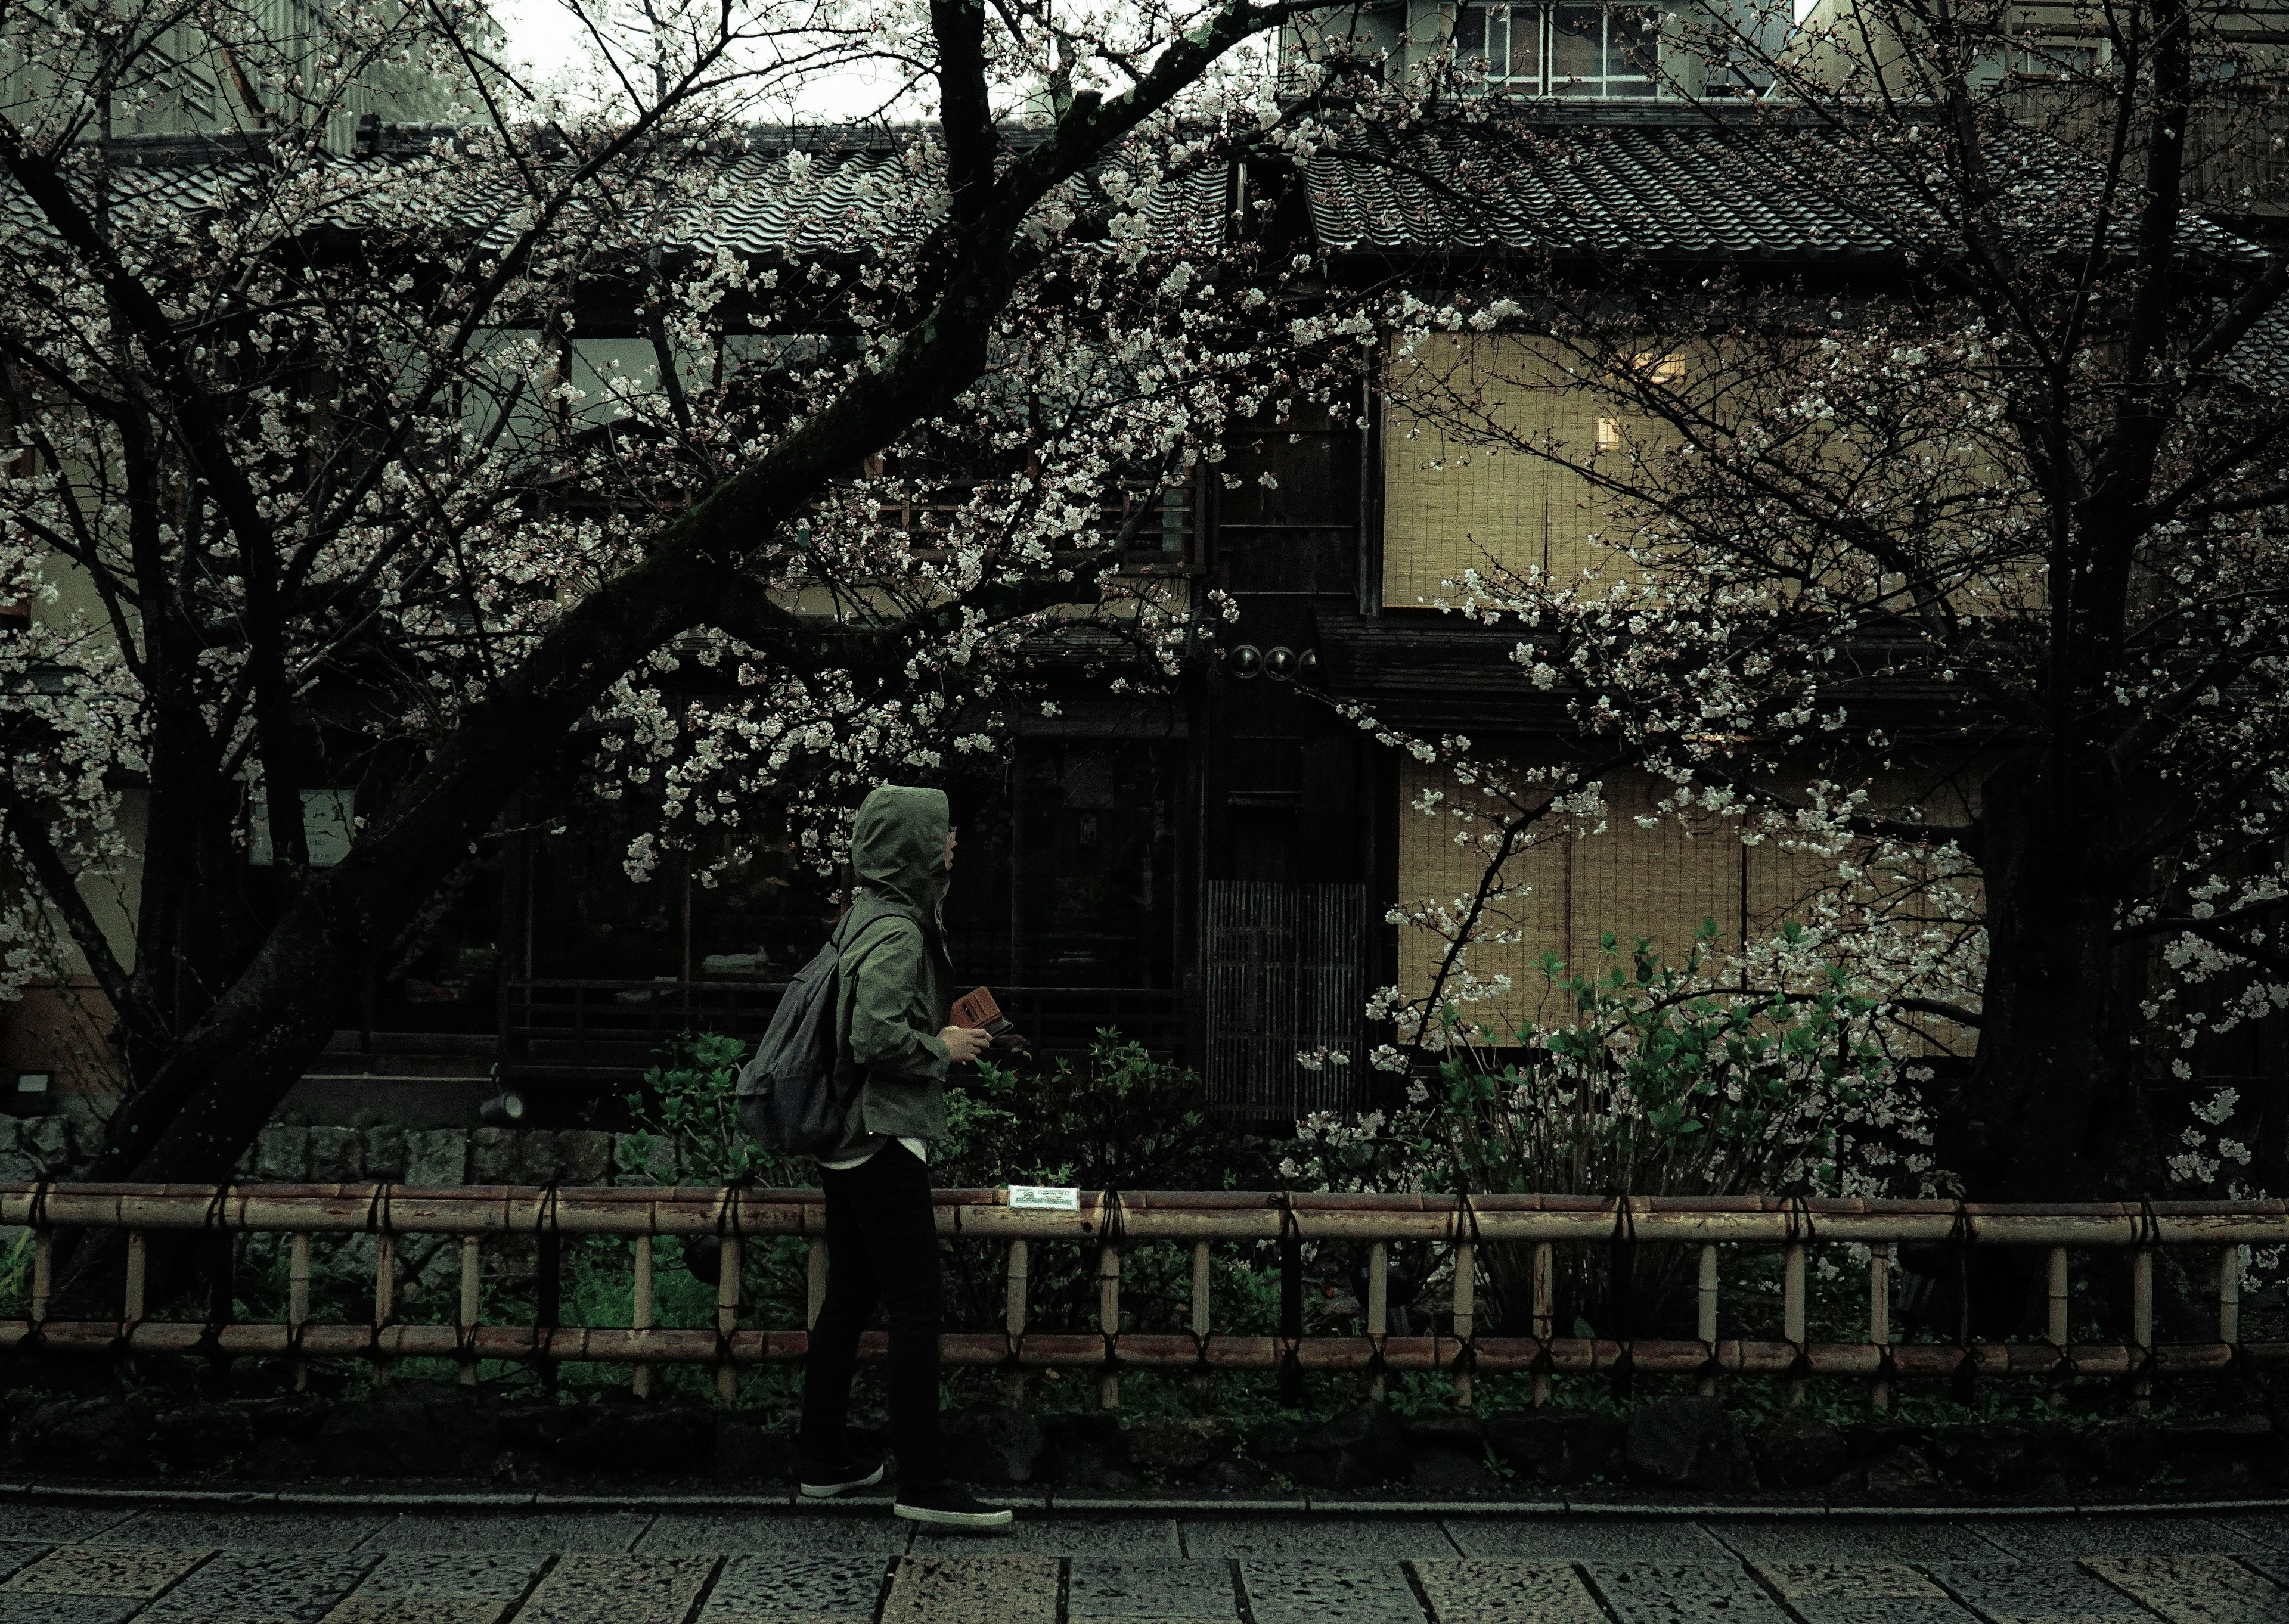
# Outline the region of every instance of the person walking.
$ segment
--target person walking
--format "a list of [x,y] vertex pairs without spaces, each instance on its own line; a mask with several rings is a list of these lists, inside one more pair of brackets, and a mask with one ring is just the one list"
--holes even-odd
[[882,1481],[882,1459],[854,1448],[846,1423],[859,1335],[879,1303],[887,1312],[889,1343],[885,1376],[898,1485],[893,1511],[903,1518],[961,1529],[1007,1525],[1014,1513],[974,1499],[948,1482],[939,1428],[940,1263],[928,1164],[929,1143],[945,1134],[942,1089],[949,1065],[975,1059],[992,1041],[985,1031],[945,1024],[953,990],[940,912],[956,846],[946,795],[939,790],[884,784],[869,792],[854,819],[849,859],[857,892],[840,926],[835,1017],[835,1087],[850,1099],[841,1143],[818,1159],[825,1202],[828,1286],[809,1342],[798,1450],[802,1496],[822,1500]]

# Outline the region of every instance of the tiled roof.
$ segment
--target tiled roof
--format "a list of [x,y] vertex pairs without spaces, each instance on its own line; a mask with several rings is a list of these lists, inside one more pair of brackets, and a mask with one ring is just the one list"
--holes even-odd
[[[1650,102],[1536,108],[1512,116],[1460,119],[1397,136],[1376,131],[1345,147],[1315,154],[1306,167],[1311,221],[1322,247],[1340,252],[1416,256],[1523,251],[1709,261],[1902,259],[1916,245],[1918,221],[1936,221],[1902,183],[1889,183],[1827,130],[1783,111],[1754,107],[1731,115]],[[2070,158],[2029,135],[1990,155],[2010,196],[2050,203],[2096,179]],[[2189,219],[2185,242],[2191,251],[2228,259],[2261,259],[2262,250],[2203,219]],[[2127,248],[2134,223],[2126,216],[2120,228]]]
[[[2221,370],[2228,378],[2245,387],[2277,394],[2289,394],[2289,297],[2285,297],[2259,319],[2223,358]],[[2227,305],[2221,299],[2214,306],[2215,314],[2223,315]]]
[[[710,253],[724,249],[750,259],[802,258],[863,253],[887,231],[916,227],[904,195],[910,166],[932,163],[929,147],[882,132],[760,131],[742,141],[713,145],[688,155],[674,185],[656,198],[641,177],[616,186],[609,173],[586,206],[638,224],[647,241]],[[108,167],[115,207],[146,201],[193,214],[216,211],[277,187],[282,175],[275,161],[212,139],[116,143]],[[383,130],[377,149],[355,157],[319,155],[303,161],[325,171],[331,181],[316,225],[355,232],[403,204],[392,179],[450,131]],[[1213,253],[1223,242],[1227,176],[1212,165],[1129,195],[1129,203],[1154,247]],[[490,245],[504,246],[514,239],[522,197],[506,185],[459,199],[457,226]],[[1114,211],[1104,183],[1110,163],[1086,181],[1076,229],[1086,240]],[[47,236],[44,221],[13,187],[0,187],[0,217],[36,239]]]

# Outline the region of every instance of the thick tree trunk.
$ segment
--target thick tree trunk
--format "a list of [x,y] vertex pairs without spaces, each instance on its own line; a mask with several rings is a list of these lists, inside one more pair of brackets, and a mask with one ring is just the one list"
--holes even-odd
[[2160,1165],[2143,1133],[2131,1039],[2136,984],[2133,965],[2114,937],[2125,877],[2114,872],[2114,831],[2122,812],[2119,788],[2092,772],[2060,784],[2049,752],[2032,745],[2007,761],[1986,781],[1982,818],[1989,959],[1977,1059],[1940,1148],[1942,1163],[1960,1172],[1974,1199],[2010,1200],[2084,1198],[2115,1193],[2150,1194]]

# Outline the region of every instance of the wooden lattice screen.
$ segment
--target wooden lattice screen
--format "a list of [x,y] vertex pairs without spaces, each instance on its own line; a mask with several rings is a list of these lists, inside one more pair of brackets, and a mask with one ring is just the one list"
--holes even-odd
[[[1209,883],[1208,904],[1207,1075],[1212,1105],[1222,1115],[1262,1120],[1288,1118],[1311,1111],[1362,1109],[1371,1087],[1361,1042],[1365,996],[1366,888],[1362,884]],[[1329,1055],[1316,1072],[1299,1062],[1298,1055]]]

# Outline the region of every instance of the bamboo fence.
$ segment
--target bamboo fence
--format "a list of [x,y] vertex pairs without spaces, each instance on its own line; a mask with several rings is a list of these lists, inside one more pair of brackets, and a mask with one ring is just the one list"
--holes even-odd
[[[1878,1200],[1099,1191],[1068,1211],[1010,1206],[1006,1189],[935,1191],[940,1234],[1007,1246],[1007,1310],[1001,1330],[944,1333],[946,1362],[1008,1369],[1097,1368],[1105,1407],[1117,1405],[1121,1369],[1355,1372],[1379,1388],[1391,1372],[1446,1372],[1467,1405],[1475,1372],[1533,1372],[1538,1404],[1552,1373],[1615,1371],[1698,1375],[1705,1392],[1723,1374],[1779,1376],[1798,1393],[1809,1375],[1862,1378],[1881,1408],[1900,1378],[2118,1375],[2141,1394],[2152,1376],[2289,1367],[2289,1342],[2243,1342],[2239,1315],[2243,1249],[2289,1243],[2289,1205],[2277,1201],[2030,1206]],[[661,1364],[710,1364],[727,1398],[740,1366],[802,1359],[807,1330],[740,1325],[741,1243],[761,1238],[807,1238],[810,1318],[815,1320],[826,1282],[824,1198],[817,1190],[756,1189],[0,1183],[0,1226],[28,1226],[35,1235],[28,1318],[0,1321],[0,1348],[137,1355],[368,1358],[385,1381],[392,1361],[411,1357],[457,1360],[467,1383],[483,1360],[624,1362],[640,1394]],[[1950,1244],[1966,1262],[1974,1247],[2044,1248],[2047,1254],[2047,1334],[2039,1341],[1990,1341],[1898,1342],[1890,1325],[1894,1248],[1918,1242]],[[1623,1339],[1556,1335],[1551,1293],[1554,1246],[1645,1244],[1698,1246],[1696,1338]],[[147,1238],[158,1231],[266,1232],[287,1237],[291,1305],[284,1323],[179,1322],[146,1317]],[[634,1240],[632,1323],[623,1328],[480,1323],[482,1248],[524,1235],[540,1240],[540,1319],[554,1318],[562,1238],[616,1235]],[[55,1236],[71,1228],[125,1231],[124,1293],[118,1320],[51,1319]],[[1270,1242],[1280,1248],[1282,1300],[1278,1334],[1231,1334],[1215,1329],[1212,1247]],[[1121,1255],[1132,1245],[1188,1243],[1192,1260],[1189,1330],[1152,1333],[1121,1328]],[[1305,1335],[1302,1327],[1300,1248],[1307,1241],[1363,1244],[1368,1254],[1362,1335]],[[721,1239],[715,1325],[660,1328],[653,1321],[652,1240],[658,1235]],[[1806,1260],[1811,1246],[1838,1242],[1868,1248],[1867,1336],[1853,1342],[1806,1340]],[[1776,1247],[1783,1256],[1782,1337],[1719,1339],[1721,1260],[1726,1247]],[[1073,1246],[1097,1253],[1097,1327],[1089,1333],[1029,1328],[1028,1285],[1039,1246]],[[308,1318],[312,1236],[376,1237],[372,1315],[367,1324],[318,1323]],[[2214,1341],[2158,1345],[2154,1341],[2153,1261],[2164,1247],[2189,1249],[2208,1262],[2216,1283]],[[1454,1263],[1447,1334],[1391,1335],[1387,1286],[1390,1247],[1410,1243],[1446,1250]],[[459,1237],[460,1295],[454,1324],[404,1324],[397,1315],[396,1240],[406,1234]],[[2125,1341],[2070,1342],[2070,1249],[2121,1253],[2131,1266],[2131,1310]],[[1474,1294],[1483,1247],[1530,1247],[1532,1335],[1477,1335]],[[860,1356],[880,1359],[884,1338],[868,1333]]]

